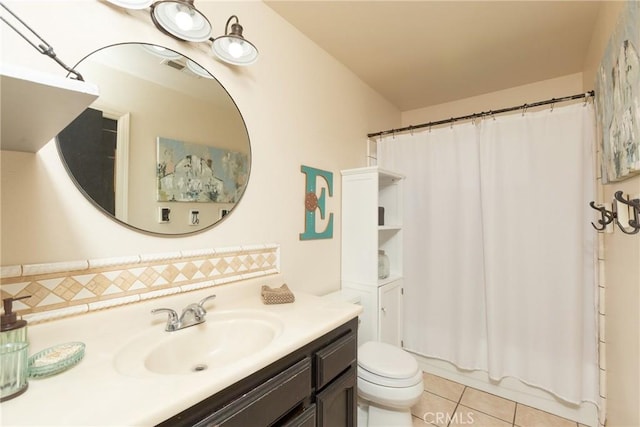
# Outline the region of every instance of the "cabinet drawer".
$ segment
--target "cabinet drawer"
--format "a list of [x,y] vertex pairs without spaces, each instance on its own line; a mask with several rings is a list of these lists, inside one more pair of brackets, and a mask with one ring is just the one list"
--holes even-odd
[[207,426],[242,427],[257,425],[266,426],[270,425],[286,414],[300,402],[304,400],[311,392],[311,360],[307,357],[249,392],[195,425],[201,427]]
[[316,390],[320,390],[356,361],[357,351],[357,337],[355,333],[350,333],[315,353],[316,370]]
[[282,427],[316,427],[316,405],[314,404],[307,408],[300,414],[291,420],[285,423]]

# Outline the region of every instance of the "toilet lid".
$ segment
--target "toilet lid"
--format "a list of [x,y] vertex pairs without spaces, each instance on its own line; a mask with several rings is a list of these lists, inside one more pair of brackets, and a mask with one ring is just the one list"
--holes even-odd
[[397,379],[386,377],[369,372],[361,366],[358,366],[357,371],[358,381],[364,381],[386,387],[397,388],[401,388],[412,387],[422,382],[423,381],[422,372],[418,371],[410,378]]
[[379,376],[397,380],[413,378],[419,370],[417,362],[410,354],[399,348],[386,343],[370,341],[363,344],[358,348],[358,366],[371,373]]

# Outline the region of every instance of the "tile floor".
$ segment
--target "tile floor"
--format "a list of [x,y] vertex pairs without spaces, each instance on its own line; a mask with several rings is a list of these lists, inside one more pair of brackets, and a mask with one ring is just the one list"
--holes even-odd
[[425,390],[420,401],[412,409],[414,427],[490,427],[587,427],[573,421],[509,400],[428,373],[424,373]]

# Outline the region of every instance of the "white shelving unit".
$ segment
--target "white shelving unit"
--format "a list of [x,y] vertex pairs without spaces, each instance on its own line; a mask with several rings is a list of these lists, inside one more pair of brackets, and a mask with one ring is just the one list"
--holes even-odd
[[[342,264],[341,271],[342,289],[357,293],[360,297],[363,310],[359,332],[359,341],[364,342],[369,340],[384,341],[401,347],[402,341],[402,203],[402,184],[404,177],[399,174],[373,166],[342,171]],[[390,261],[390,277],[378,280],[378,250],[384,250]],[[384,225],[378,225],[378,210],[379,206],[384,207]]]
[[97,98],[99,93],[97,86],[89,83],[48,74],[5,64],[0,65],[0,109],[2,116],[0,146],[1,150],[29,152],[36,152],[59,133]]

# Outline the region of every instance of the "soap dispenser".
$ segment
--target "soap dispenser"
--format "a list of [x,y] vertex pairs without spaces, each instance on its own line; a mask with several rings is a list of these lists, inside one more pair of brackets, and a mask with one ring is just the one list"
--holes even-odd
[[3,298],[4,313],[1,317],[0,322],[0,344],[24,342],[27,342],[27,320],[17,319],[17,313],[13,311],[13,302],[19,300],[25,299],[30,297],[30,295],[14,298]]
[[17,318],[17,314],[13,310],[13,301],[20,300],[31,296],[24,296],[16,298],[3,298],[4,312],[1,316],[0,323],[0,403],[16,397],[27,391],[28,386],[28,353],[27,330],[27,321]]

